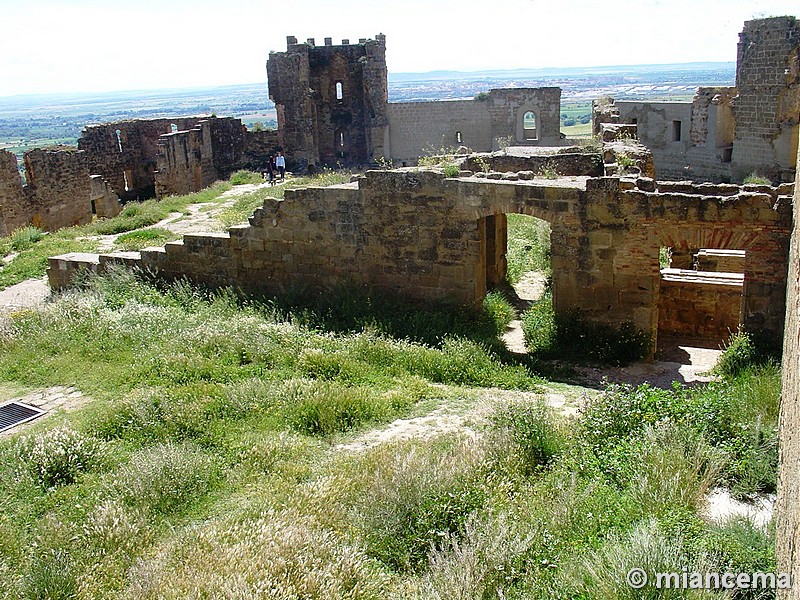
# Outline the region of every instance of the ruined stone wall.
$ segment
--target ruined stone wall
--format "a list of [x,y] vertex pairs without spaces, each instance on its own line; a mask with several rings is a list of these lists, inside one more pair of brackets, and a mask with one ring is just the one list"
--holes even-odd
[[30,222],[35,226],[47,231],[54,231],[60,228],[90,223],[92,218],[91,203],[91,185],[85,152],[69,147],[56,147],[43,149],[35,149],[25,153],[24,158],[27,184],[25,190],[30,208]]
[[208,120],[200,122],[194,129],[162,135],[159,139],[157,161],[157,170],[155,174],[155,188],[157,197],[161,198],[172,195],[181,195],[201,190],[218,179],[218,172],[214,165],[212,143],[212,124]]
[[176,130],[187,130],[195,127],[202,117],[138,120],[87,126],[78,141],[78,147],[86,152],[86,157],[90,174],[102,175],[116,193],[124,200],[131,200],[155,197],[155,176],[158,141],[160,136]]
[[[498,277],[498,241],[503,228],[488,220],[504,214],[521,212],[550,222],[554,308],[559,313],[578,309],[591,321],[616,325],[626,321],[658,338],[660,278],[659,249],[664,246],[686,250],[701,248],[735,248],[747,250],[741,315],[744,326],[779,337],[783,326],[783,304],[791,213],[790,200],[768,186],[764,192],[719,185],[725,196],[706,195],[714,186],[674,185],[656,189],[652,179],[624,180],[614,177],[513,181],[473,177],[446,178],[437,170],[404,169],[392,171],[371,171],[355,184],[287,191],[284,201],[270,200],[251,217],[249,226],[233,227],[227,234],[186,236],[182,242],[167,244],[163,250],[142,252],[139,265],[170,278],[183,276],[212,285],[234,285],[248,290],[273,293],[295,286],[318,293],[345,281],[424,301],[443,300],[476,304]],[[57,261],[52,263],[54,285],[60,285],[70,270]]]
[[10,234],[15,230],[30,224],[31,211],[26,198],[17,164],[17,159],[15,155],[5,150],[0,150],[0,236],[5,236]]
[[[557,87],[544,87],[540,88],[520,88],[498,89],[489,91],[488,107],[492,120],[492,133],[494,137],[494,150],[499,149],[498,138],[511,137],[511,143],[515,145],[529,145],[556,146],[561,144],[560,125],[561,89]],[[527,139],[523,125],[523,118],[526,112],[532,112],[536,118],[536,139]]]
[[800,600],[800,510],[800,186],[796,186],[794,198],[794,221],[789,265],[782,367],[782,387],[779,422],[779,466],[776,508],[777,572],[790,574],[794,589],[778,591],[778,597],[782,600]]
[[738,45],[736,84],[738,95],[733,106],[736,122],[736,131],[733,149],[732,166],[734,180],[739,181],[752,172],[777,180],[789,181],[793,180],[798,140],[798,122],[800,114],[800,25],[794,17],[776,17],[746,21]]
[[388,151],[391,158],[397,163],[405,161],[413,166],[420,156],[445,149],[456,148],[463,145],[477,152],[488,152],[492,150],[493,139],[491,125],[491,116],[487,109],[487,101],[465,100],[467,101],[446,101],[395,103],[388,104],[389,136]]
[[91,189],[90,196],[91,203],[95,213],[100,218],[112,218],[121,212],[122,207],[118,197],[109,184],[99,175],[94,175],[90,176]]
[[691,273],[687,275],[667,275],[661,278],[659,293],[659,335],[670,334],[680,336],[695,337],[724,343],[729,339],[731,332],[737,331],[741,319],[742,281],[737,282],[728,278],[716,280],[712,277],[703,277]]
[[[266,169],[266,163],[270,155],[274,155],[280,146],[278,132],[277,130],[250,131],[248,130],[244,132],[244,147],[240,167],[263,173]],[[291,161],[293,157],[287,157],[287,168],[292,169]]]
[[271,52],[267,65],[270,98],[275,102],[278,109],[278,123],[281,139],[288,155],[299,161],[332,163],[336,162],[355,163],[368,161],[374,156],[382,156],[384,151],[385,129],[388,124],[386,109],[388,101],[388,80],[385,57],[385,36],[379,34],[375,40],[361,39],[358,44],[350,44],[347,39],[335,47],[329,37],[323,46],[316,46],[313,39],[299,45],[294,37],[287,38],[287,52]]
[[[441,149],[456,148],[463,145],[477,152],[489,152],[500,148],[500,140],[504,140],[504,145],[531,145],[556,146],[561,144],[560,131],[560,88],[491,89],[486,98],[476,100],[394,103],[388,105],[389,124],[387,149],[390,157],[397,162],[415,163],[419,157]],[[523,125],[524,115],[528,112],[534,113],[536,125],[535,133],[526,132]]]

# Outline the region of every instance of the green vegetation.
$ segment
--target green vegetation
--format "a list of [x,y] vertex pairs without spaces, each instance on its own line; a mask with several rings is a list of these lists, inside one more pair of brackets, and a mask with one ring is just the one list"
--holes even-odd
[[230,182],[233,186],[248,184],[260,184],[264,182],[263,176],[260,174],[252,171],[244,170],[239,170],[232,174],[230,178]]
[[145,247],[162,246],[165,242],[177,239],[181,237],[165,229],[153,227],[154,228],[141,229],[132,231],[119,235],[115,242],[115,249],[130,251],[138,251]]
[[[294,298],[239,298],[227,289],[212,293],[179,281],[159,288],[124,271],[113,271],[41,308],[14,315],[0,342],[0,379],[17,386],[77,385],[95,400],[89,405],[35,424],[25,435],[0,441],[0,543],[5,559],[0,594],[10,597],[178,599],[229,596],[231,580],[242,597],[273,597],[263,590],[280,589],[286,597],[345,598],[632,598],[619,574],[634,566],[681,571],[682,565],[702,565],[710,570],[774,571],[773,534],[743,523],[707,524],[696,515],[704,493],[722,483],[740,495],[774,489],[779,371],[769,364],[694,390],[615,386],[591,398],[569,424],[534,394],[543,382],[501,350],[496,338],[514,312],[497,292],[487,297],[482,311],[444,307],[420,308],[343,288],[315,301],[299,291]],[[523,391],[488,405],[470,426],[474,434],[437,434],[364,447],[356,436],[366,429],[407,414],[424,414],[477,393],[458,386],[500,387]]]
[[545,221],[524,215],[510,214],[507,217],[508,226],[507,259],[508,264],[507,273],[507,279],[512,284],[518,282],[523,275],[530,271],[537,271],[550,275],[550,225]]
[[648,335],[636,329],[632,323],[623,323],[618,326],[614,326],[592,323],[585,320],[579,312],[573,312],[565,315],[555,316],[552,305],[552,297],[548,292],[543,299],[535,303],[522,316],[523,330],[529,352],[543,359],[565,359],[580,363],[614,364],[623,365],[647,356],[650,348],[650,339]]
[[[13,254],[17,255],[7,264],[0,263],[0,290],[30,278],[41,277],[45,272],[48,257],[71,252],[95,252],[100,241],[97,236],[121,234],[114,243],[114,250],[138,250],[150,246],[158,246],[181,237],[154,225],[171,216],[184,216],[189,214],[187,208],[191,204],[207,204],[211,208],[220,203],[220,196],[234,186],[231,180],[218,182],[200,192],[156,200],[127,203],[121,213],[114,218],[94,220],[90,225],[73,227],[46,234],[33,227],[23,228],[0,240],[0,259]],[[288,179],[284,185],[261,189],[238,197],[232,205],[221,210],[217,218],[225,228],[245,221],[268,197],[282,198],[285,189],[314,185],[325,186],[348,182],[351,176],[349,172],[326,171],[316,176]],[[243,170],[231,176],[239,180],[262,183],[260,175]]]
[[751,172],[748,176],[745,177],[743,182],[744,184],[761,185],[771,185],[771,181],[767,178],[762,176],[755,172]]

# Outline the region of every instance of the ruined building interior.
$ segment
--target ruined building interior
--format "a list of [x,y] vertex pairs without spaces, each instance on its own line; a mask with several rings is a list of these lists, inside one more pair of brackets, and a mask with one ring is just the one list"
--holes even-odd
[[[798,103],[797,68],[800,29],[794,19],[782,17],[747,22],[741,35],[736,89],[699,90],[694,102],[681,107],[624,103],[606,99],[595,104],[594,123],[603,148],[577,146],[559,134],[560,90],[556,88],[494,90],[472,101],[388,103],[384,36],[334,46],[329,37],[322,46],[289,37],[286,52],[271,52],[267,66],[270,95],[277,105],[279,130],[253,135],[234,119],[189,120],[178,123],[147,121],[87,128],[80,144],[92,172],[131,195],[151,188],[158,196],[196,190],[273,144],[283,147],[298,167],[331,162],[366,163],[381,158],[414,164],[426,147],[467,146],[456,177],[446,177],[441,169],[415,167],[371,170],[345,185],[287,191],[283,201],[269,200],[244,224],[221,234],[188,235],[181,241],[132,253],[53,257],[50,262],[49,279],[53,288],[67,287],[78,268],[100,269],[119,261],[169,277],[185,276],[208,285],[231,285],[249,291],[274,293],[297,284],[319,291],[344,280],[417,299],[476,303],[505,276],[506,218],[510,212],[531,215],[550,223],[554,306],[557,313],[578,310],[591,321],[616,325],[629,321],[651,337],[654,352],[660,337],[676,335],[722,340],[740,325],[780,340],[782,334],[793,186],[798,120],[786,117]],[[752,170],[774,175],[773,185],[724,183]],[[668,149],[682,160],[668,159],[658,143],[665,133],[678,132],[687,140]],[[775,94],[756,94],[758,72]],[[555,181],[534,176],[545,168],[560,174]],[[694,181],[678,180],[672,174],[686,175],[683,162],[689,163]],[[618,159],[622,154],[636,161],[625,173]],[[512,147],[496,152],[504,138]],[[672,264],[659,263],[666,251]]]

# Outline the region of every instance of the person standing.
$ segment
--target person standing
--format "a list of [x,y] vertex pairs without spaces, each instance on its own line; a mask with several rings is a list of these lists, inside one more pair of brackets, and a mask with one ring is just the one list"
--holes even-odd
[[275,174],[274,159],[271,154],[267,161],[265,177],[271,185],[275,185]]
[[285,170],[285,158],[282,152],[278,152],[277,156],[275,160],[275,164],[279,175],[280,175],[280,180],[284,180]]

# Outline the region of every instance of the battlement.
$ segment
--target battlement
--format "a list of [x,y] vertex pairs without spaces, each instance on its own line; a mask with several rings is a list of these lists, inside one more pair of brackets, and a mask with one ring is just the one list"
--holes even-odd
[[324,46],[316,46],[316,38],[309,38],[304,42],[299,42],[297,37],[290,35],[286,37],[287,43],[287,52],[300,51],[304,49],[329,48],[340,48],[350,46],[363,46],[369,44],[379,44],[385,46],[386,38],[385,34],[379,33],[374,38],[359,38],[358,44],[351,44],[349,38],[342,39],[341,44],[333,45],[333,37],[324,37]]

